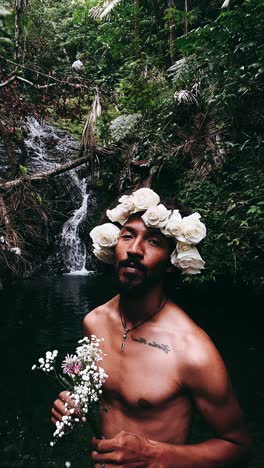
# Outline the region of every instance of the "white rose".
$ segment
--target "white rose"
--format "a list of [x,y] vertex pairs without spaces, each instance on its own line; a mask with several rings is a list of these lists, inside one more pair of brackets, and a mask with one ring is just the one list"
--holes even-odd
[[170,213],[167,209],[163,204],[159,204],[158,206],[155,206],[148,209],[141,217],[147,227],[159,228],[163,227],[166,223],[167,220]]
[[123,195],[119,200],[124,211],[132,213],[135,207],[133,198],[130,194],[130,196],[126,195]]
[[177,267],[185,270],[189,269],[189,272],[193,270],[199,270],[204,268],[205,263],[199,253],[196,247],[191,247],[190,249],[185,251],[179,252],[177,252],[177,248],[175,249],[171,255],[171,263]]
[[173,237],[178,238],[181,234],[182,233],[181,228],[181,224],[182,218],[179,212],[179,210],[173,210],[173,211],[168,220],[162,231],[163,234],[168,237]]
[[110,247],[101,248],[98,244],[94,244],[93,247],[94,247],[93,252],[96,257],[101,261],[102,261],[105,263],[110,264],[114,263],[114,249]]
[[141,188],[134,192],[133,192],[132,196],[135,207],[133,211],[135,213],[139,211],[144,211],[151,207],[158,205],[160,201],[160,197],[151,189],[147,188]]
[[194,247],[190,244],[187,244],[180,241],[178,241],[176,247],[178,253],[183,252],[184,252],[191,249],[192,248]]
[[200,274],[202,272],[198,269],[196,269],[189,267],[190,268],[186,268],[182,270],[182,274],[187,274],[185,275],[189,274],[192,275],[196,274]]
[[178,240],[184,243],[191,244],[198,244],[206,235],[206,228],[204,224],[199,220],[201,214],[197,213],[193,214],[183,218],[181,224],[181,234],[175,236]]
[[109,223],[107,223],[94,227],[90,233],[90,237],[91,237],[93,241],[93,244],[95,244],[102,248],[109,247],[113,247],[117,244],[120,230],[118,227],[113,224]]
[[126,222],[130,214],[131,213],[126,210],[125,211],[121,203],[114,208],[110,210],[107,210],[106,213],[107,217],[113,222],[117,222],[122,225]]

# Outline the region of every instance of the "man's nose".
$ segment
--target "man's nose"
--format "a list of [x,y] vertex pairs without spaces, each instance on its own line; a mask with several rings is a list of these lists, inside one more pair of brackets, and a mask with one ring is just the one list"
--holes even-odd
[[129,246],[127,250],[127,254],[134,255],[136,255],[142,258],[144,255],[144,251],[142,243],[140,239],[134,239]]

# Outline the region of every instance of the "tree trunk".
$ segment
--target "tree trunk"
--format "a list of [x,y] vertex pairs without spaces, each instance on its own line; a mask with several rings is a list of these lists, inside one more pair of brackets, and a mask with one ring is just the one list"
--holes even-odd
[[15,30],[14,43],[15,47],[14,54],[14,59],[16,63],[18,61],[19,53],[19,48],[20,30],[20,13],[18,9],[16,9],[15,12]]
[[188,20],[187,16],[188,10],[188,0],[185,0],[185,16],[184,31],[185,36],[188,32]]
[[[175,49],[174,45],[175,37],[175,24],[173,20],[169,20],[169,50],[171,62],[171,64],[173,64],[175,60]],[[174,8],[174,0],[168,0],[168,8]]]
[[136,56],[138,57],[140,56],[139,37],[139,17],[138,13],[139,9],[139,0],[134,0],[134,4],[133,2],[134,8],[134,28],[135,46]]

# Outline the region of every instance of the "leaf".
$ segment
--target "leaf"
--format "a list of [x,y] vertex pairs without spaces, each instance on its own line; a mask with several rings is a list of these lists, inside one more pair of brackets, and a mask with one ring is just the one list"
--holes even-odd
[[19,169],[22,176],[26,176],[27,175],[27,171],[26,167],[22,166],[24,165],[19,165]]

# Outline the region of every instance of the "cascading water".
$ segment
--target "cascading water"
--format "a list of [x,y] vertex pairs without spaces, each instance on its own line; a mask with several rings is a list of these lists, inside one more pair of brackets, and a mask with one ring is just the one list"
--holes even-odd
[[[86,246],[80,235],[81,228],[86,219],[89,194],[87,191],[87,181],[83,178],[79,178],[78,171],[74,169],[56,177],[61,199],[65,200],[66,205],[69,201],[72,208],[75,209],[72,215],[63,225],[61,234],[57,236],[55,252],[50,255],[48,259],[49,270],[57,270],[67,274],[86,275],[90,272],[86,268]],[[73,154],[77,154],[78,148],[78,142],[76,142],[67,134],[63,131],[46,123],[41,124],[31,117],[27,122],[26,127],[28,135],[25,141],[28,155],[27,168],[27,172],[30,174],[41,171],[45,171],[53,169],[67,161]],[[58,270],[58,263],[60,266]]]
[[76,174],[72,176],[77,179],[75,184],[79,184],[83,198],[82,205],[76,210],[74,212],[70,219],[63,225],[62,233],[61,248],[68,274],[77,274],[84,275],[90,273],[85,269],[86,261],[86,248],[79,235],[79,230],[81,223],[85,220],[87,211],[87,203],[89,195],[86,192],[86,180],[82,179],[80,183]]

